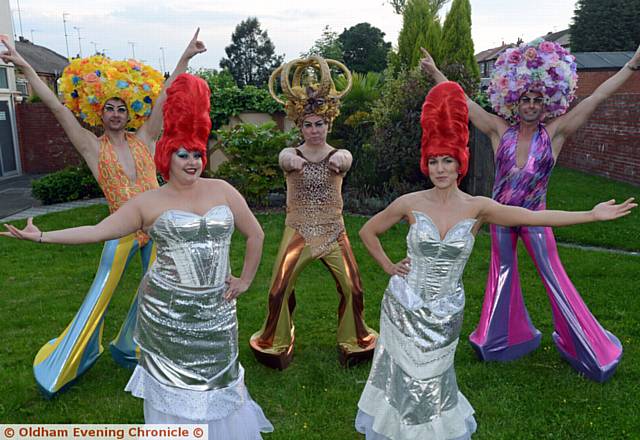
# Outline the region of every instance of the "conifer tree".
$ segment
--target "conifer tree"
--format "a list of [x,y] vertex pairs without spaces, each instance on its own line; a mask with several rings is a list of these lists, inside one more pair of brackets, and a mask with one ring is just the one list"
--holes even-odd
[[573,21],[570,26],[571,42],[571,48],[572,52],[593,51],[635,51],[640,44],[640,25],[638,21],[640,16],[640,0],[578,0],[574,14]]
[[423,43],[428,46],[426,48],[432,55],[437,64],[439,61],[439,39],[433,33],[438,31],[434,27],[436,23],[439,31],[439,23],[437,15],[429,0],[407,0],[403,13],[403,25],[398,40],[398,56],[402,67],[409,68],[416,66],[419,62],[420,56],[416,55],[416,47],[419,52],[419,44]]
[[[460,82],[463,87],[466,85],[473,87],[477,84],[480,78],[479,67],[475,59],[473,41],[471,37],[471,8],[469,0],[454,0],[450,10],[445,20],[442,33],[442,39],[440,47],[441,63],[444,70],[451,70],[449,80]],[[450,65],[451,69],[447,69]]]
[[267,82],[272,71],[282,63],[284,56],[275,54],[275,48],[266,31],[262,31],[258,20],[254,17],[250,17],[237,25],[232,35],[232,44],[224,48],[228,58],[223,58],[220,62],[220,66],[229,71],[239,86],[243,87],[247,85],[262,86]]

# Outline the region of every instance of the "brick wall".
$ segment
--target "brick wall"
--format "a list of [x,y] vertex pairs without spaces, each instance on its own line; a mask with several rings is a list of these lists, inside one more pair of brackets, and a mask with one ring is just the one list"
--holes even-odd
[[[632,77],[612,96],[599,106],[586,123],[565,144],[558,160],[559,165],[629,183],[640,186],[640,73],[634,73]],[[614,71],[583,72],[579,72],[577,98],[574,105],[592,93],[600,84],[613,75]]]
[[50,110],[42,103],[21,103],[16,106],[16,113],[22,168],[25,174],[45,174],[60,170],[70,165],[77,165],[81,163],[82,159],[73,146]]

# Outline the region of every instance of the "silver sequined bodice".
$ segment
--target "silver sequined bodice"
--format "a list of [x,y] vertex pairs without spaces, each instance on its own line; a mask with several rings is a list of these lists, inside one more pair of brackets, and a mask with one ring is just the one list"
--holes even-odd
[[137,324],[134,337],[142,352],[140,364],[159,381],[168,385],[197,390],[207,390],[223,387],[237,379],[239,373],[235,301],[227,301],[222,297],[226,289],[225,281],[229,273],[229,250],[234,223],[231,210],[225,204],[211,208],[204,216],[178,210],[169,210],[160,215],[148,232],[158,247],[156,261],[141,283],[138,298],[139,304]]

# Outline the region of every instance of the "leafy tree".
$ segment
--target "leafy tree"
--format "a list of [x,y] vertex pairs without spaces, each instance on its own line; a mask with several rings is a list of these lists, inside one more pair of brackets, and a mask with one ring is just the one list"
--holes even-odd
[[225,51],[228,58],[223,58],[220,62],[221,67],[228,70],[241,88],[247,85],[261,86],[267,83],[271,71],[282,63],[284,56],[275,54],[275,48],[266,31],[262,31],[258,20],[254,17],[250,17],[238,24],[232,35],[232,44],[226,47]]
[[342,61],[343,59],[343,49],[337,33],[331,30],[329,25],[326,25],[322,33],[322,36],[314,42],[313,46],[306,52],[301,53],[301,57],[308,57],[314,55],[319,55],[326,58]]
[[578,0],[574,14],[573,21],[570,26],[571,44],[572,51],[635,51],[640,44],[640,25],[637,20],[640,15],[640,0]]
[[376,72],[380,72],[385,69],[386,65],[387,52],[391,49],[391,43],[385,42],[383,38],[385,34],[379,29],[370,25],[369,23],[360,23],[345,30],[340,34],[339,39],[343,49],[343,58],[348,67],[357,72],[365,73],[371,71]]
[[[407,1],[408,0],[389,0],[386,2],[393,7],[395,13],[401,15],[403,14]],[[447,3],[450,0],[430,0],[431,5],[435,11],[439,11],[443,5]]]
[[441,63],[447,75],[450,80],[460,82],[463,87],[467,86],[466,91],[471,95],[475,94],[476,87],[480,78],[479,68],[474,55],[474,48],[473,41],[471,37],[471,8],[469,0],[454,0],[445,20],[442,33],[442,39],[440,47]]
[[440,52],[439,47],[441,31],[440,23],[434,6],[432,6],[430,0],[407,0],[403,13],[403,25],[398,38],[398,56],[401,68],[410,68],[416,66],[421,58],[420,47],[425,47],[431,54],[437,64],[440,62]]

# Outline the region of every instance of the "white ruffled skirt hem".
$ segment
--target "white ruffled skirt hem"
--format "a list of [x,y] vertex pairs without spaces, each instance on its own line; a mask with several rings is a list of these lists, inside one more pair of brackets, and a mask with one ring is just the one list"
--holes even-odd
[[[260,432],[273,432],[273,426],[265,416],[259,405],[253,401],[243,383],[234,384],[235,392],[242,394],[242,400],[236,408],[220,408],[216,411],[207,410],[208,417],[204,419],[185,417],[185,409],[182,405],[181,399],[177,399],[175,409],[167,405],[167,395],[176,395],[184,392],[189,395],[196,393],[200,394],[204,397],[207,393],[211,395],[205,399],[209,400],[222,390],[198,391],[177,389],[160,383],[142,368],[138,366],[124,390],[131,392],[135,397],[144,399],[144,415],[146,424],[208,424],[209,440],[224,440],[228,439],[241,440],[257,440],[262,439]],[[156,395],[160,389],[165,391],[162,401],[162,409],[153,404],[159,401]],[[239,380],[243,381],[242,375]]]
[[382,391],[368,384],[359,403],[359,407],[355,422],[356,430],[365,435],[367,440],[468,440],[476,430],[477,426],[474,416],[474,410],[462,393],[458,392],[458,402],[456,406],[440,414],[429,422],[417,425],[408,425],[403,423],[397,411],[391,406],[387,402]]

